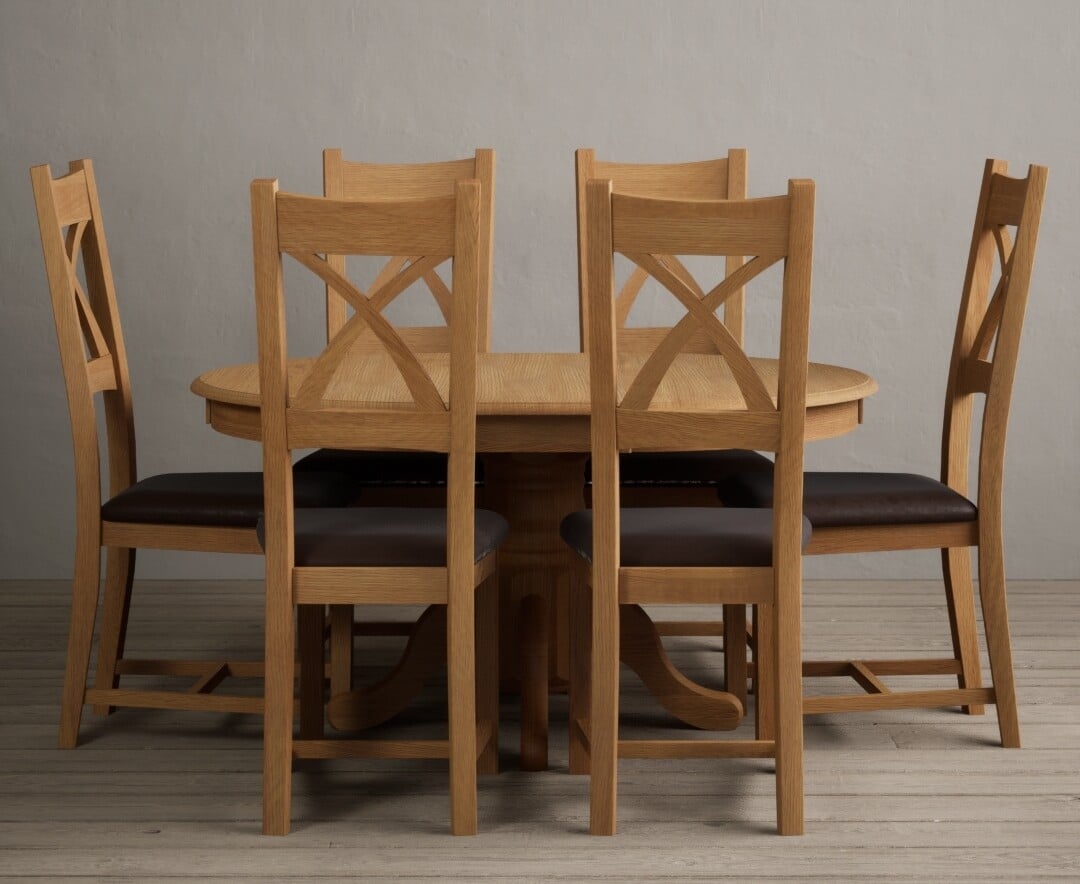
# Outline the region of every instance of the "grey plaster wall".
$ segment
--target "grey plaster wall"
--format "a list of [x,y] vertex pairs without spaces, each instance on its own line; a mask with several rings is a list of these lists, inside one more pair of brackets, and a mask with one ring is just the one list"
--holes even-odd
[[[812,467],[872,466],[936,473],[945,370],[982,163],[990,155],[1051,166],[1050,182],[1010,434],[1007,487],[1008,569],[1016,578],[1080,577],[1080,482],[1077,457],[1080,198],[1080,4],[1069,2],[665,2],[480,2],[314,2],[186,0],[5,0],[0,5],[0,358],[5,424],[0,440],[0,577],[56,577],[70,573],[73,527],[70,437],[27,171],[34,164],[90,156],[96,163],[134,381],[142,474],[172,469],[258,468],[257,446],[217,435],[202,424],[202,403],[187,391],[191,379],[209,366],[255,358],[247,188],[253,176],[278,176],[285,189],[320,192],[320,149],[340,145],[349,156],[377,161],[421,161],[468,155],[478,145],[498,149],[494,337],[497,350],[577,348],[572,150],[586,145],[611,158],[646,161],[702,159],[736,146],[749,147],[752,195],[780,192],[788,177],[813,177],[818,187],[812,358],[863,367],[882,384],[857,434],[810,448]],[[241,576],[260,573],[255,559],[146,553],[139,562],[143,577]],[[811,575],[921,576],[935,573],[937,556],[906,554],[884,559],[814,561]],[[751,309],[752,338],[763,334],[769,318]],[[320,323],[314,310],[304,333],[315,342]],[[646,313],[671,316],[658,301]]]

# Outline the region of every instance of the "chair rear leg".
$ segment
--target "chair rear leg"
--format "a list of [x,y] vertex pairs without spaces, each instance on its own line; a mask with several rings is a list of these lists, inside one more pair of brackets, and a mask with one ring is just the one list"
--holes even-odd
[[[959,688],[980,688],[982,684],[976,621],[970,550],[966,548],[941,549],[943,573],[954,653],[962,666],[957,678]],[[966,714],[981,715],[986,711],[981,703],[961,707]]]
[[1019,748],[1021,743],[1016,702],[1010,634],[1008,621],[1003,553],[1001,545],[1000,522],[997,530],[989,523],[984,530],[982,516],[980,516],[979,583],[982,610],[1002,744],[1005,748]]
[[590,833],[594,835],[614,835],[616,830],[618,743],[619,673],[619,614],[616,585],[598,585],[598,575],[594,568],[592,611],[590,748]]
[[[116,671],[118,661],[123,657],[133,581],[136,552],[134,548],[109,547],[106,551],[106,567],[105,588],[99,644],[99,652],[95,683],[96,688],[105,690],[119,687],[119,676]],[[115,711],[115,707],[99,704],[93,707],[94,714],[108,715]]]
[[[804,833],[804,796],[801,631],[798,612],[789,609],[785,612],[782,605],[773,605],[772,610],[776,641],[773,653],[775,682],[774,702],[776,727],[776,795],[778,832],[782,835],[800,835]],[[764,691],[765,680],[759,681]]]
[[447,650],[450,762],[451,831],[456,835],[471,835],[477,832],[477,774],[475,664],[475,592],[472,586],[456,587],[451,583],[447,608]]
[[288,569],[279,573],[268,559],[266,582],[265,648],[263,768],[263,833],[269,835],[284,835],[289,833],[291,819],[291,801],[296,638],[297,630]]
[[68,643],[60,716],[59,748],[74,748],[77,744],[91,651],[98,600],[100,577],[100,549],[95,531],[80,530],[77,537],[72,590],[72,599]]

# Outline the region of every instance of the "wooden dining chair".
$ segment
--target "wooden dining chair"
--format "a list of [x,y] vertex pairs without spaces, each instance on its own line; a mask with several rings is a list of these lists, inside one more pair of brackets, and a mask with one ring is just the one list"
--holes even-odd
[[[854,694],[805,697],[805,714],[959,705],[971,714],[981,714],[985,703],[996,703],[1002,745],[1017,748],[1020,743],[1007,612],[1003,547],[1002,494],[1006,428],[1047,177],[1046,167],[1030,166],[1026,178],[1009,177],[1007,162],[990,159],[985,165],[951,356],[945,400],[940,481],[919,475],[879,472],[807,472],[804,481],[804,512],[815,528],[807,554],[822,555],[940,548],[954,655],[941,659],[865,659],[803,662],[804,676],[851,676],[862,690]],[[771,472],[732,477],[719,491],[726,505],[765,506],[774,494]],[[970,548],[977,549],[980,595],[993,688],[982,688]],[[925,676],[956,675],[957,688],[896,690],[880,679],[891,676]],[[985,395],[978,456],[977,495],[972,499],[969,489],[973,403],[978,395]],[[996,265],[997,284],[988,298]]]
[[[452,195],[459,180],[477,179],[481,186],[477,346],[482,353],[490,351],[495,167],[495,152],[491,149],[477,149],[473,157],[433,163],[389,164],[344,160],[341,148],[328,148],[323,151],[324,197],[342,200],[391,200],[418,199]],[[446,506],[447,458],[444,453],[425,451],[346,451],[323,448],[300,459],[293,468],[298,473],[326,471],[347,473],[360,491],[356,503],[363,506]],[[373,292],[394,278],[394,287],[386,288],[377,309],[384,310],[409,288],[421,282],[433,299],[445,321],[449,322],[450,290],[434,268],[402,254],[388,259],[370,285]],[[353,668],[353,636],[355,631],[391,632],[409,625],[378,622],[355,625],[352,605],[333,606],[330,614],[332,691],[339,694],[350,686]],[[450,342],[446,324],[400,328],[400,333],[416,353],[449,352]],[[330,284],[326,284],[326,327],[328,343],[345,326],[349,313],[347,301]],[[353,347],[379,352],[382,344],[373,333],[360,336]],[[339,273],[346,274],[346,255],[327,255],[328,263]],[[476,458],[476,482],[483,484],[483,461]]]
[[[584,212],[586,183],[593,178],[612,179],[614,191],[662,199],[715,200],[747,199],[748,150],[731,148],[724,157],[699,162],[639,164],[596,160],[594,149],[584,148],[576,150],[580,327],[582,351],[588,352],[588,300],[584,293],[587,269],[588,233]],[[730,476],[753,471],[771,471],[773,462],[758,452],[738,449],[721,451],[627,452],[619,456],[623,506],[717,506],[717,484]],[[746,702],[746,615],[744,605],[725,606],[722,621],[665,621],[656,624],[662,635],[721,635],[738,653],[724,655],[726,687]],[[628,325],[631,312],[651,274],[637,265],[618,289],[615,311],[620,352],[650,353],[667,332],[667,328]],[[738,344],[743,346],[745,325],[745,289],[740,285],[725,300],[722,313],[724,325]],[[719,351],[709,336],[700,330],[686,343],[685,352],[715,353]],[[663,259],[692,286],[696,284],[686,268],[673,256]],[[726,256],[726,270],[730,274],[746,261],[743,255]],[[586,466],[587,504],[591,478],[591,465]]]
[[[261,472],[170,473],[137,480],[134,415],[130,379],[96,182],[90,159],[71,161],[68,174],[54,179],[48,165],[35,166],[30,172],[68,402],[73,439],[76,493],[76,542],[70,626],[61,709],[59,743],[64,749],[76,746],[83,706],[89,702],[103,715],[121,706],[256,713],[262,712],[262,697],[213,693],[227,676],[261,676],[262,663],[132,658],[124,654],[136,548],[260,554],[255,528],[263,507]],[[344,506],[351,494],[348,477],[328,473],[300,478],[294,496],[297,505]],[[106,548],[106,580],[95,687],[86,684],[98,605],[101,546]],[[183,676],[196,681],[183,691],[120,687],[121,676]],[[103,503],[96,400],[99,393],[103,404],[109,492]]]
[[[463,835],[476,832],[476,780],[478,759],[489,764],[497,753],[497,634],[496,551],[508,529],[499,515],[475,508],[476,363],[478,323],[481,186],[477,180],[459,181],[452,195],[412,200],[349,201],[278,193],[276,180],[257,180],[251,186],[266,512],[260,531],[266,554],[266,710],[264,718],[264,832],[283,835],[289,830],[292,762],[294,758],[378,757],[450,759],[451,831]],[[321,637],[326,604],[422,604],[446,606],[449,740],[323,740]],[[358,507],[293,511],[292,449],[316,447],[352,450],[421,450],[448,454],[448,495],[446,508]],[[448,301],[450,354],[418,354],[378,308],[411,271],[407,267],[365,294],[321,255],[418,255],[410,267],[434,267],[452,258],[452,290]],[[299,387],[289,392],[282,256],[286,254],[334,288],[356,311],[314,361]],[[354,342],[367,333],[377,338],[400,377],[400,399],[382,397],[349,367]],[[297,607],[304,646],[301,676],[301,739],[293,739],[293,695]],[[487,590],[476,600],[477,587],[487,581]],[[478,613],[484,626],[477,632],[473,617]],[[478,697],[474,677],[484,686]]]
[[[619,758],[774,757],[776,762],[777,822],[782,835],[803,832],[802,708],[799,674],[801,615],[801,553],[810,533],[801,508],[814,195],[813,181],[790,181],[787,195],[755,200],[706,201],[657,199],[614,193],[611,180],[591,180],[586,185],[585,220],[588,230],[586,293],[589,310],[593,508],[569,515],[560,526],[563,539],[580,555],[592,602],[573,623],[570,699],[571,741],[588,755],[591,780],[590,830],[595,834],[614,834],[616,827],[617,762]],[[654,604],[752,604],[760,609],[757,732],[753,740],[627,740],[619,738],[620,619],[633,605]],[[631,450],[694,451],[731,448],[775,451],[777,479],[771,511],[700,507],[621,508],[620,453]],[[726,298],[770,266],[783,264],[778,377],[767,381],[713,312]],[[621,350],[613,278],[617,252],[645,270],[677,298],[688,314],[661,338],[648,356]],[[722,359],[743,399],[731,409],[691,410],[663,382],[675,359]],[[672,255],[725,255],[753,255],[707,293],[665,257]],[[687,355],[683,349],[699,333],[706,334],[719,352],[714,356]],[[734,714],[727,729],[738,726],[743,704],[733,697]]]

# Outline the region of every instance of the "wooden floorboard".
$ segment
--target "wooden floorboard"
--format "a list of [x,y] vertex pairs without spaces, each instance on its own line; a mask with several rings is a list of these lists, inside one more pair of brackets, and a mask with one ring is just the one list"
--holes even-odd
[[[588,836],[587,779],[566,773],[565,696],[552,697],[552,770],[541,774],[518,772],[514,699],[503,698],[502,775],[480,778],[480,836],[455,839],[449,835],[446,763],[358,759],[297,764],[291,835],[278,839],[260,835],[260,724],[250,716],[130,709],[103,720],[87,711],[78,750],[54,750],[69,589],[61,582],[0,581],[0,881],[88,880],[126,882],[182,879],[229,882],[433,881],[619,881],[792,880],[908,882],[940,879],[978,881],[1080,880],[1080,582],[1015,581],[1009,589],[1024,749],[1005,751],[998,746],[995,711],[973,718],[948,709],[814,716],[806,724],[806,836],[792,839],[775,836],[772,763],[764,760],[623,761],[620,765],[619,836],[608,839]],[[941,587],[929,582],[814,582],[806,586],[806,656],[942,656],[949,647]],[[260,655],[261,586],[253,582],[147,582],[136,585],[128,653],[251,659]],[[672,724],[629,673],[624,672],[625,735],[645,739],[672,735]],[[668,639],[671,656],[684,671],[706,684],[721,684],[717,638]],[[441,681],[435,680],[421,704],[379,734],[440,736],[445,728]],[[401,639],[358,638],[358,664],[365,679],[387,670]],[[849,688],[843,680],[814,680],[823,693]],[[712,618],[714,610],[679,610],[677,619]]]

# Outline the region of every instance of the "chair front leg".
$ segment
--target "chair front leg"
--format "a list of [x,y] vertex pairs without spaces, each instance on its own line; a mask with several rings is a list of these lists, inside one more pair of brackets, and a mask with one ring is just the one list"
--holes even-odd
[[490,728],[486,744],[480,749],[477,764],[477,774],[497,774],[499,770],[499,751],[498,740],[499,718],[499,672],[498,668],[499,650],[499,586],[497,570],[477,587],[476,626],[476,698],[478,723],[485,724]]
[[[941,550],[944,582],[955,658],[960,662],[961,670],[957,677],[960,689],[982,687],[975,609],[970,550],[966,548],[949,548]],[[981,704],[962,706],[964,712],[971,715],[984,715],[985,707]]]
[[300,605],[298,614],[300,659],[300,683],[299,687],[300,709],[300,739],[311,740],[320,739],[324,736],[325,652],[325,634],[326,610],[324,605]]
[[454,835],[471,835],[477,832],[477,779],[475,665],[475,589],[470,579],[467,584],[453,576],[455,570],[452,566],[447,608],[447,649],[450,767],[451,828]]
[[[136,552],[134,548],[109,547],[106,551],[106,571],[104,600],[99,642],[99,651],[95,682],[96,688],[104,690],[119,687],[119,676],[116,671],[118,661],[123,657],[133,581]],[[115,707],[98,703],[92,708],[96,715],[108,715],[115,711]]]

